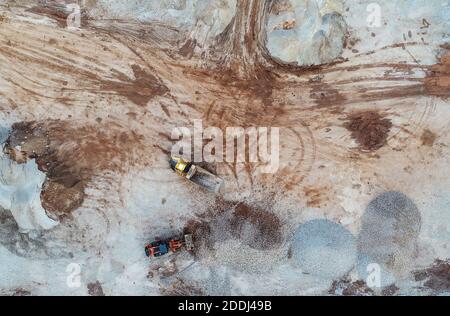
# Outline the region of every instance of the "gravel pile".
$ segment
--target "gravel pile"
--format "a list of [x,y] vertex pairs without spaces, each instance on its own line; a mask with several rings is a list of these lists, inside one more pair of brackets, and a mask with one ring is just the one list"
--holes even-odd
[[352,234],[339,224],[323,219],[313,220],[301,225],[295,233],[292,244],[292,258],[295,264],[305,272],[319,277],[330,278],[338,278],[343,276],[349,272],[353,267],[356,261],[357,248],[355,239]]
[[361,230],[358,240],[358,271],[362,277],[366,277],[368,265],[373,264],[379,264],[381,271],[381,279],[382,285],[388,285],[396,280],[392,274],[408,271],[407,267],[411,261],[417,248],[417,240],[421,227],[421,215],[417,207],[411,199],[404,194],[399,192],[387,192],[382,194],[370,202],[363,216]]

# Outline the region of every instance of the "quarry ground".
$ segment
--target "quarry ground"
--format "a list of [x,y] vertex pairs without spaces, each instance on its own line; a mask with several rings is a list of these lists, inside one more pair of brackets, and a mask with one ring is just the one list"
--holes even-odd
[[[189,32],[168,23],[86,17],[80,29],[73,30],[65,28],[66,15],[41,1],[0,1],[0,136],[5,147],[1,166],[21,169],[22,154],[34,160],[30,178],[43,172],[46,176],[39,199],[49,219],[58,223],[50,229],[24,229],[19,219],[22,208],[0,208],[0,295],[421,295],[450,293],[450,108],[450,57],[448,15],[439,13],[450,9],[435,0],[424,6],[419,0],[398,8],[383,1],[384,27],[370,28],[365,27],[366,1],[344,1],[344,17],[350,28],[342,55],[336,62],[314,67],[298,67],[288,64],[274,66],[260,77],[249,79],[212,66],[188,40]],[[194,119],[201,119],[205,127],[280,127],[280,169],[274,174],[259,174],[251,163],[221,163],[204,165],[225,180],[225,192],[219,197],[185,181],[170,170],[167,160],[173,142],[170,137],[174,127],[191,127]],[[195,253],[183,252],[151,261],[144,256],[145,243],[185,232],[194,233]],[[366,284],[373,262],[380,268],[380,286],[373,288]]]

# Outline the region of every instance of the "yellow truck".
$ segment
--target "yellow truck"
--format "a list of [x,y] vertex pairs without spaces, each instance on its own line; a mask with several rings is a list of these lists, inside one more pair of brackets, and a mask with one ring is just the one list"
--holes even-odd
[[170,163],[171,168],[180,176],[187,179],[192,182],[206,189],[211,192],[216,193],[220,193],[223,187],[224,181],[217,176],[185,159],[181,158],[182,157],[171,156]]

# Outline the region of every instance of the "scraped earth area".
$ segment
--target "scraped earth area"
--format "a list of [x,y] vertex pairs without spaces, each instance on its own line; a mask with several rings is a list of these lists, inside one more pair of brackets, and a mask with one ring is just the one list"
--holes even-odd
[[[450,7],[438,0],[401,3],[378,1],[383,17],[380,27],[369,23],[368,1],[327,0],[165,1],[84,1],[78,13],[68,8],[69,1],[0,1],[0,295],[372,295],[450,295],[450,133],[450,38]],[[217,195],[174,174],[167,160],[178,139],[171,137],[175,128],[193,129],[200,120],[203,128],[215,127],[224,132],[230,127],[279,129],[279,164],[274,172],[260,172],[265,163],[250,161],[250,153],[245,149],[245,161],[200,162],[200,166],[224,179],[224,189]],[[156,258],[145,257],[144,246],[154,240],[178,237],[192,233],[194,249]],[[222,147],[237,153],[239,141]],[[243,143],[248,146],[252,139],[243,135]]]

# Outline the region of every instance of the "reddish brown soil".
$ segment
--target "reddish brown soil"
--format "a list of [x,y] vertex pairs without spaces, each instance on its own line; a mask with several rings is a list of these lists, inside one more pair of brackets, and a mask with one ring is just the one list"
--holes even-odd
[[120,171],[130,162],[136,159],[130,159],[141,146],[143,137],[132,131],[125,131],[106,123],[95,126],[85,126],[78,128],[65,121],[59,121],[36,122],[22,122],[13,124],[11,133],[6,143],[6,150],[12,159],[17,159],[17,150],[12,150],[20,145],[21,154],[29,158],[35,158],[39,169],[47,174],[47,179],[41,196],[43,206],[50,214],[59,217],[69,213],[80,206],[84,198],[84,189],[87,182],[95,175],[107,170]]
[[441,57],[438,64],[432,66],[425,79],[424,83],[427,94],[436,96],[441,97],[446,99],[450,97],[450,53],[448,53]]
[[59,219],[69,214],[74,210],[79,208],[82,204],[84,200],[84,195],[85,183],[81,181],[71,187],[67,187],[57,182],[50,179],[47,179],[44,184],[42,189],[41,196],[41,200],[43,208],[50,214],[56,215]]
[[195,40],[190,39],[185,42],[185,43],[180,49],[179,51],[180,55],[181,55],[187,58],[192,58],[195,48],[197,45],[197,41]]
[[[273,90],[281,87],[277,81],[278,75],[270,70],[262,68],[256,68],[252,73],[254,77],[243,79],[236,75],[236,71],[228,69],[220,69],[220,72],[215,71],[210,74],[222,86],[224,90],[236,90],[235,92],[242,97],[253,98],[260,101],[261,105],[268,107],[272,106],[273,98],[272,99]],[[254,112],[253,116],[257,113],[258,112]]]
[[[10,156],[14,160],[20,163],[26,162],[27,158],[35,158],[44,154],[45,153],[48,142],[43,128],[33,122],[20,122],[13,124],[11,133],[5,144],[5,150]],[[20,146],[21,152],[14,150],[16,146]]]
[[338,89],[336,89],[329,85],[321,83],[313,83],[310,94],[311,99],[314,101],[318,108],[330,108],[332,109],[340,106],[347,100],[344,96],[340,94]]
[[[52,19],[57,23],[59,27],[63,28],[67,27],[67,19],[70,13],[66,8],[64,4],[61,4],[56,1],[49,0],[44,4],[35,6],[28,10],[30,12],[45,16]],[[82,17],[80,21],[83,27],[87,25],[87,16],[81,11]]]
[[140,106],[144,106],[152,99],[157,96],[162,96],[169,93],[169,89],[154,75],[144,70],[139,65],[131,65],[135,78],[131,79],[122,74],[117,74],[117,78],[120,81],[103,81],[101,85],[102,90],[107,91],[113,91],[120,95],[125,97],[135,104]]
[[388,119],[382,117],[377,111],[367,111],[351,114],[347,119],[347,121],[344,126],[350,131],[352,136],[359,145],[362,150],[369,151],[374,151],[384,146],[385,145],[390,131],[392,127],[392,122]]

